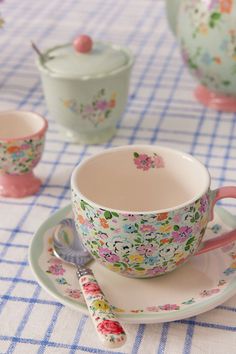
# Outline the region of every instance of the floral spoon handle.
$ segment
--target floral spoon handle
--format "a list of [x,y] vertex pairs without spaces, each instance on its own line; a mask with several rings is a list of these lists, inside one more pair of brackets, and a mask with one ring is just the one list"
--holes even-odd
[[97,282],[91,269],[78,267],[76,272],[81,288],[83,294],[91,317],[95,326],[96,331],[102,342],[106,347],[112,348],[116,348],[121,346],[125,343],[126,339],[126,335],[124,330],[117,318],[112,310],[110,305]]

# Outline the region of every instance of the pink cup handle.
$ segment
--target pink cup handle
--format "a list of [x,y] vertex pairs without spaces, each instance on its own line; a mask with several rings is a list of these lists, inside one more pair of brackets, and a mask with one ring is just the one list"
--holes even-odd
[[[236,241],[236,229],[235,229],[231,231],[212,239],[207,241],[203,242],[201,247],[197,252],[195,255],[197,255],[208,252],[217,248],[219,248],[225,246],[225,245],[233,242]],[[213,209],[217,201],[224,198],[236,198],[236,187],[231,186],[233,187],[222,187],[212,192],[214,196],[212,203],[211,210],[211,221],[213,218]]]

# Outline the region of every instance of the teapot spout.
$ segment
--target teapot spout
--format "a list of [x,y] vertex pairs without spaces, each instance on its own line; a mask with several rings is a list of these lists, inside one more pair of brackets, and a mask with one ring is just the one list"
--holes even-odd
[[182,0],[166,0],[166,14],[168,23],[171,30],[174,35],[176,35],[177,25],[178,16],[180,5]]

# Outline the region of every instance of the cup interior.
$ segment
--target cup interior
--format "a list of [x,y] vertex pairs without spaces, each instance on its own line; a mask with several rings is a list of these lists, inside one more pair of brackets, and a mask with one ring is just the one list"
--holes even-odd
[[8,112],[4,112],[0,113],[0,140],[11,139],[19,139],[27,137],[31,137],[43,131],[46,127],[46,122],[44,118],[37,114],[31,112],[17,111],[10,111]]
[[159,212],[171,210],[181,207],[195,201],[208,191],[210,179],[207,169],[196,159],[190,155],[168,148],[155,146],[131,145],[122,147],[110,149],[89,158],[80,164],[74,171],[71,178],[72,187],[86,200],[91,204],[109,209],[131,213],[139,212]]

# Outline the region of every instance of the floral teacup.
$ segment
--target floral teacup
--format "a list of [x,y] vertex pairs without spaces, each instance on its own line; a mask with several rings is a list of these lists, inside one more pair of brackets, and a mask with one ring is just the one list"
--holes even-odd
[[40,179],[35,177],[32,170],[36,166],[40,159],[44,148],[45,133],[47,129],[47,121],[42,117],[36,113],[20,111],[8,111],[0,113],[0,195],[7,197],[24,197],[35,193],[39,190],[41,183]]
[[210,177],[207,169],[196,159],[188,154],[164,147],[147,145],[131,145],[106,150],[87,159],[75,168],[71,177],[72,199],[73,212],[77,230],[85,246],[97,261],[111,270],[119,273],[124,276],[146,278],[161,275],[171,271],[187,261],[192,255],[206,252],[236,240],[236,230],[222,236],[203,242],[202,241],[208,222],[212,219],[213,207],[218,199],[230,197],[236,198],[236,187],[223,187],[213,191],[210,190]]

